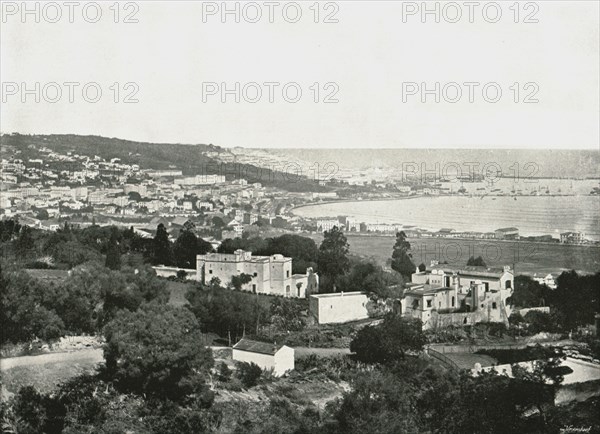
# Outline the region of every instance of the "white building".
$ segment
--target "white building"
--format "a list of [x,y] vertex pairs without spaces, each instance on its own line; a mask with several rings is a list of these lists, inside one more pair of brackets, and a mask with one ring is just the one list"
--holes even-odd
[[319,232],[322,232],[329,231],[335,227],[336,227],[341,230],[344,229],[344,225],[340,223],[337,219],[320,219],[322,220],[317,220],[317,227]]
[[429,268],[422,272],[412,273],[412,283],[408,284],[403,296],[401,307],[402,315],[420,319],[424,329],[441,328],[453,325],[470,325],[480,322],[502,322],[508,325],[508,318],[512,311],[512,307],[506,302],[513,293],[514,283],[514,275],[509,265],[499,269],[493,269],[484,267],[468,266],[461,269],[455,269],[433,262]]
[[310,295],[309,302],[309,310],[311,315],[317,320],[318,324],[340,323],[365,319],[368,318],[367,304],[368,300],[367,294],[363,292],[340,292],[342,293],[318,294]]
[[242,338],[238,343],[233,346],[232,357],[234,361],[250,363],[254,363],[264,370],[272,370],[274,375],[281,376],[287,372],[294,370],[294,349],[287,346],[254,341],[248,339]]
[[[251,280],[247,283],[243,284],[241,289],[261,294],[281,295],[287,297],[305,298],[307,288],[314,289],[314,274],[309,272],[308,277],[313,279],[311,284],[305,283],[306,275],[292,275],[292,259],[279,254],[268,256],[252,256],[252,253],[238,249],[233,254],[215,253],[209,253],[205,255],[197,255],[197,280],[205,284],[209,283],[214,278],[218,278],[223,286],[231,282],[232,277],[244,274],[250,276]],[[318,282],[315,289],[318,290]]]

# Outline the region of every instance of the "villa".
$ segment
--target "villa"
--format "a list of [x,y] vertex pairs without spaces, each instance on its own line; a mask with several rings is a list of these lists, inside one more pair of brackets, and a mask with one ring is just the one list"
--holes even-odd
[[499,322],[507,324],[512,309],[506,302],[513,292],[514,282],[514,276],[510,267],[506,266],[500,269],[470,266],[459,269],[441,266],[433,261],[430,267],[424,271],[413,274],[412,279],[413,283],[408,284],[401,303],[401,309],[402,315],[420,319],[424,329],[431,329],[453,325],[471,325],[480,322]]

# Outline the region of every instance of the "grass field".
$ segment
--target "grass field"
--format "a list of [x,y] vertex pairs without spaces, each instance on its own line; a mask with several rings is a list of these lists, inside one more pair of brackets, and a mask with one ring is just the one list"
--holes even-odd
[[[538,243],[515,241],[426,238],[409,239],[413,252],[413,262],[417,265],[421,263],[429,264],[431,260],[447,261],[451,266],[464,266],[470,256],[482,256],[488,266],[514,265],[517,273],[530,275],[537,274],[557,273],[572,269],[585,273],[594,273],[600,271],[600,246],[584,246]],[[381,265],[385,265],[391,255],[395,240],[394,236],[363,236],[347,234],[351,253],[363,257],[372,259]],[[310,236],[319,244],[322,239],[322,234]]]
[[103,354],[101,349],[86,349],[72,352],[54,353],[34,356],[18,357],[0,360],[2,380],[2,397],[7,398],[7,394],[16,393],[21,386],[34,385],[40,392],[49,392],[53,390],[61,383],[77,375],[94,372],[96,365],[103,361]]

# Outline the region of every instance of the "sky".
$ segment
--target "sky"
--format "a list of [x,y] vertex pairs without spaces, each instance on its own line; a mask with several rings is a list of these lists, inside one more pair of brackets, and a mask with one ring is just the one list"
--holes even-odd
[[4,133],[73,134],[98,135],[150,142],[207,143],[228,147],[297,148],[474,148],[599,149],[600,90],[599,1],[578,1],[498,2],[481,2],[472,10],[463,2],[427,2],[425,15],[422,2],[382,1],[308,2],[119,2],[105,2],[78,2],[71,8],[64,2],[30,2],[24,15],[23,2],[2,2],[2,20],[0,33],[2,98],[0,130]]

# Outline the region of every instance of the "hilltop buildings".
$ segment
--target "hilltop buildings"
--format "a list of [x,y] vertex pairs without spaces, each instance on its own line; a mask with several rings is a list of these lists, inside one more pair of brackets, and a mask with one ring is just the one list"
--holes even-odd
[[484,267],[467,267],[460,269],[448,268],[433,262],[426,271],[414,273],[402,300],[401,309],[402,314],[408,316],[420,319],[423,323],[424,329],[429,329],[454,325],[475,324],[479,322],[502,322],[507,324],[512,309],[506,304],[506,300],[512,295],[514,286],[514,275],[510,267],[506,266],[501,269],[492,269]]
[[310,267],[305,274],[292,274],[292,259],[279,254],[268,256],[253,256],[251,252],[236,250],[233,254],[211,253],[204,255],[197,255],[197,280],[205,284],[217,277],[223,286],[229,284],[233,277],[244,275],[250,280],[242,285],[241,289],[261,294],[268,294],[289,297],[304,298],[309,294],[318,292],[318,277]]

